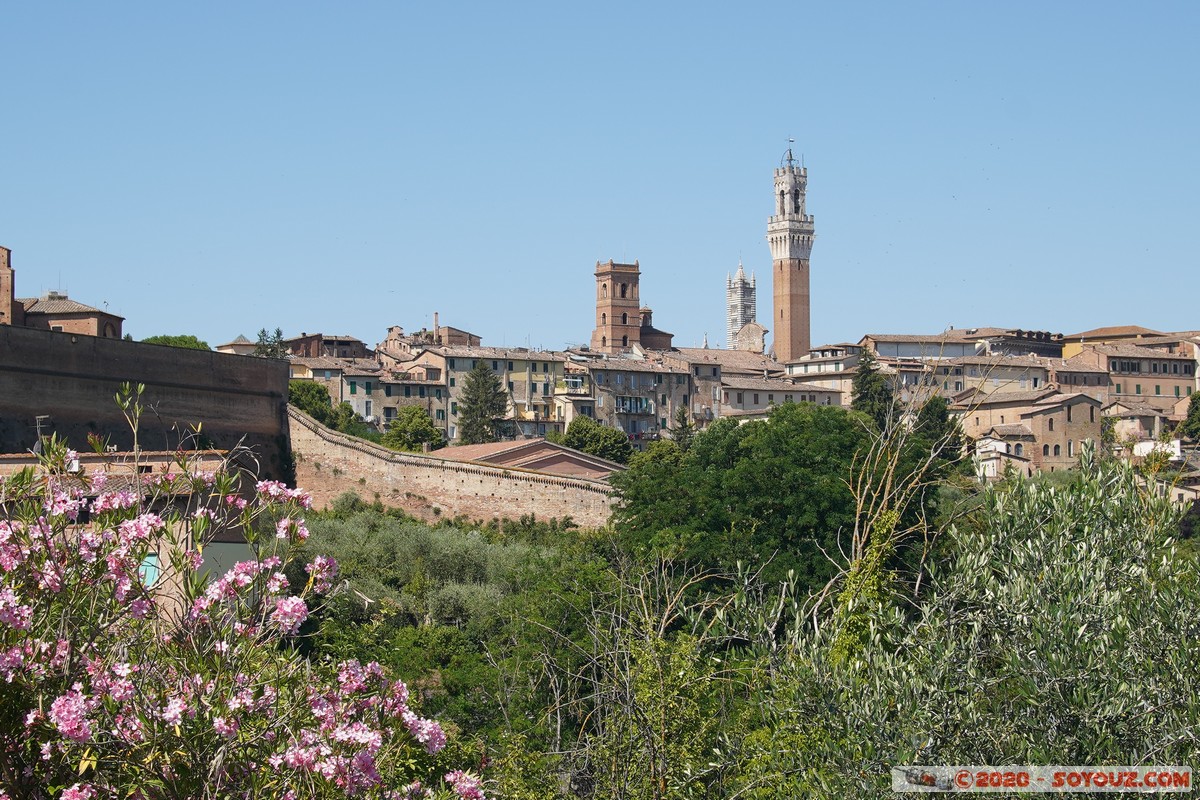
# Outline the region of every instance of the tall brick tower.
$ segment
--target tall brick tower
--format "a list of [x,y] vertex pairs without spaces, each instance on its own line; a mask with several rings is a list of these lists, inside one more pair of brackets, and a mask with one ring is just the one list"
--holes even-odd
[[591,337],[591,349],[609,353],[621,352],[640,342],[641,316],[639,294],[640,265],[637,261],[632,264],[615,263],[612,259],[605,263],[597,262],[595,274],[597,283],[596,310],[596,326]]
[[773,260],[774,335],[773,346],[775,358],[785,363],[808,354],[811,348],[809,274],[810,255],[815,233],[813,216],[806,214],[807,168],[795,164],[790,147],[784,157],[783,164],[773,172],[776,213],[768,219],[767,236]]
[[15,297],[15,276],[14,271],[11,267],[11,250],[0,245],[0,325],[24,325],[24,307],[17,303]]

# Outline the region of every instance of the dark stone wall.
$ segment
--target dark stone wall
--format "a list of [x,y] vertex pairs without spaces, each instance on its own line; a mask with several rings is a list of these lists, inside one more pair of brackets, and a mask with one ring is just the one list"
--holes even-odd
[[145,449],[173,449],[188,440],[188,433],[199,425],[203,445],[229,450],[240,441],[253,448],[265,476],[287,477],[289,444],[286,405],[289,366],[284,361],[6,326],[0,326],[0,452],[14,453],[28,450],[36,441],[35,417],[48,414],[50,421],[43,433],[55,432],[77,450],[87,449],[87,433],[97,433],[124,450],[134,443],[131,429],[114,398],[123,382],[144,384],[139,440]]

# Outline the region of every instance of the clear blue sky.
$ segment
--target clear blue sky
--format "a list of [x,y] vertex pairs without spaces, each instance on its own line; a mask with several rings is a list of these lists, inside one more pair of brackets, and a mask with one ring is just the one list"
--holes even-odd
[[761,276],[759,318],[770,320],[770,256],[764,237],[773,170],[792,136],[809,169],[809,207],[818,227],[812,262],[813,342],[856,340],[865,332],[926,332],[954,326],[999,325],[1073,332],[1101,325],[1135,323],[1168,330],[1200,327],[1196,298],[1200,117],[1200,3],[1057,2],[761,3],[117,3],[7,3],[2,17],[0,243],[13,249],[19,296],[55,289],[123,315],[132,336],[191,332],[215,344],[264,328],[354,335],[374,345],[394,323],[411,330],[440,321],[483,334],[485,343],[557,348],[590,338],[596,260],[641,260],[643,300],[680,345],[724,342],[724,277],[741,261]]

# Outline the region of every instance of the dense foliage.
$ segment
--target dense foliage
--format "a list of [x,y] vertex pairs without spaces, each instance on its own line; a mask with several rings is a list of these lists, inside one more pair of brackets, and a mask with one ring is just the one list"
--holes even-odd
[[261,357],[287,358],[290,351],[280,328],[276,328],[273,333],[264,328],[259,331],[253,355]]
[[1179,434],[1194,441],[1200,441],[1200,392],[1193,393],[1189,402],[1186,418],[1179,428]]
[[805,404],[786,404],[773,410],[768,420],[741,424],[729,419],[719,420],[693,439],[686,453],[674,441],[658,441],[632,459],[629,470],[611,478],[622,494],[613,522],[629,547],[663,551],[705,568],[731,573],[739,562],[764,567],[763,579],[773,584],[793,570],[805,590],[821,588],[837,570],[830,556],[840,553],[839,538],[854,528],[856,508],[849,480],[856,459],[871,443],[869,421],[840,408]]
[[855,368],[851,394],[852,400],[851,408],[867,415],[874,421],[878,430],[887,432],[898,417],[900,408],[891,381],[883,372],[872,351],[864,348]]
[[390,421],[379,443],[392,449],[416,452],[423,451],[423,445],[428,444],[435,449],[444,445],[442,432],[436,427],[425,409],[419,406],[405,406],[400,408],[395,418]]
[[566,446],[621,464],[627,463],[633,451],[627,435],[622,430],[602,425],[590,417],[578,414],[569,424],[561,441]]
[[762,423],[719,423],[696,435],[686,453],[673,441],[654,442],[618,481],[623,499],[616,532],[585,534],[538,523],[427,526],[352,502],[315,526],[310,544],[336,553],[351,584],[380,602],[343,608],[325,621],[326,645],[364,659],[377,652],[415,678],[429,708],[473,733],[483,775],[499,796],[523,798],[885,797],[891,766],[909,763],[1187,763],[1198,744],[1200,673],[1200,587],[1193,558],[1172,549],[1180,512],[1142,489],[1137,474],[1086,449],[1079,471],[1036,480],[1013,479],[983,490],[955,482],[957,429],[936,401],[894,428],[889,442],[863,414],[805,404],[782,406]]
[[160,335],[148,337],[142,340],[143,343],[150,343],[190,349],[207,350],[211,349],[207,342],[200,340],[195,335],[186,334],[182,335]]
[[325,386],[310,380],[290,380],[288,402],[327,427],[340,432],[381,443],[382,434],[363,419],[348,402],[343,401],[335,406],[331,405],[331,399]]
[[480,358],[464,380],[458,406],[459,443],[465,445],[492,442],[498,439],[497,421],[506,414],[508,403],[507,395],[499,378]]

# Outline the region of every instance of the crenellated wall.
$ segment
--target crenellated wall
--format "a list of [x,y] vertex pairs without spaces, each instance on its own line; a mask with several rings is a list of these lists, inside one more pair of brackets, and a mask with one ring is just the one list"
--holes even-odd
[[615,497],[609,484],[601,481],[547,475],[529,470],[498,467],[483,463],[450,461],[432,455],[401,453],[333,431],[289,406],[290,436],[296,467],[296,483],[312,493],[317,507],[323,507],[344,492],[355,492],[367,502],[379,501],[427,520],[464,515],[472,519],[515,518],[531,513],[542,519],[569,517],[583,528],[599,528],[607,523]]

